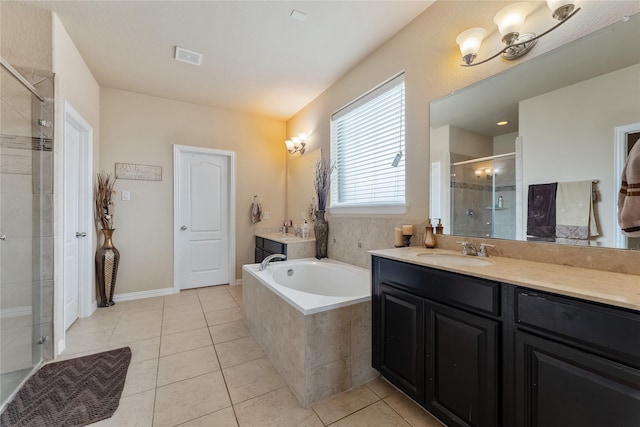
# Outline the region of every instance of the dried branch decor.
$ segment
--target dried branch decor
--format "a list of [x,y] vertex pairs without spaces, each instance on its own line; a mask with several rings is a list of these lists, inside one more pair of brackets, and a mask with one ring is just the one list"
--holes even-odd
[[94,189],[95,207],[95,217],[96,227],[99,223],[102,229],[113,229],[113,210],[114,204],[112,197],[115,193],[114,189],[115,179],[110,174],[102,171],[97,174],[96,184]]
[[324,158],[320,158],[315,164],[315,174],[314,185],[317,196],[318,206],[318,210],[324,211],[326,209],[327,197],[328,197],[331,184],[331,176],[335,166],[335,164],[331,164],[330,161]]

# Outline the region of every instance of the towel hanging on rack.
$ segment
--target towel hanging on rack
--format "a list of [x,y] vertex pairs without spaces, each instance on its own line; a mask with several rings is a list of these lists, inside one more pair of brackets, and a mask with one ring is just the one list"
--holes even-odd
[[549,183],[547,184],[541,184],[529,185],[528,190],[527,221],[527,235],[538,237],[555,237],[556,219],[556,195],[557,183]]
[[598,236],[599,234],[595,216],[593,190],[593,180],[588,181],[566,182],[558,183],[556,195],[556,237],[560,238],[577,239],[587,239],[592,236]]
[[260,200],[256,194],[253,198],[250,215],[251,221],[253,224],[260,222],[262,219],[262,208]]
[[630,237],[640,237],[640,142],[637,141],[629,153],[621,178],[621,186],[618,199],[618,221],[623,233]]

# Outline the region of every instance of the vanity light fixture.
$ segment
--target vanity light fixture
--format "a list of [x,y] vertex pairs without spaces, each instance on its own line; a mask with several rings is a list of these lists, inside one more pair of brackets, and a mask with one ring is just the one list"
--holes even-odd
[[552,12],[552,16],[560,22],[546,31],[538,35],[534,33],[520,33],[527,15],[531,10],[531,6],[525,2],[514,3],[502,9],[495,15],[494,20],[502,37],[502,41],[506,46],[494,55],[477,63],[473,63],[476,57],[483,39],[487,33],[483,28],[477,27],[469,29],[459,34],[456,41],[460,48],[464,62],[463,66],[473,66],[482,64],[501,55],[504,59],[511,60],[521,57],[530,51],[540,38],[554,30],[574,16],[581,8],[575,8],[575,3],[570,0],[547,0],[547,5]]
[[290,139],[285,141],[285,144],[289,153],[294,154],[297,152],[304,154],[306,143],[307,138],[306,134],[299,134],[299,135]]

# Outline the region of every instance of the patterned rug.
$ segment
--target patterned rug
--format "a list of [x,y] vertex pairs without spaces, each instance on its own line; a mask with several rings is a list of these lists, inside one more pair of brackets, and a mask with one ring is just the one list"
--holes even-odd
[[118,407],[131,357],[131,348],[126,347],[118,349],[45,365],[28,380],[1,414],[0,426],[26,426],[33,427],[84,426],[111,417]]

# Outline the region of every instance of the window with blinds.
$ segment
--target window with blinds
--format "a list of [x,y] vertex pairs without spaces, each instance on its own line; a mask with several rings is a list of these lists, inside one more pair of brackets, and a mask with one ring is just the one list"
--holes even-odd
[[331,204],[331,213],[406,213],[405,198],[405,95],[404,74],[400,74],[364,95],[335,113],[331,117],[331,158],[335,165],[334,173],[332,179]]

